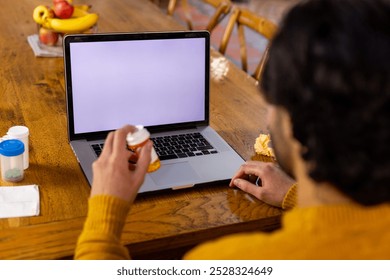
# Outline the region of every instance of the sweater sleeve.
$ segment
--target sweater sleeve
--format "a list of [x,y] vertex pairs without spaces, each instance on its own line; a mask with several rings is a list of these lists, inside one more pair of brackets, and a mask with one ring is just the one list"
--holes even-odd
[[296,206],[297,198],[297,185],[296,183],[292,185],[286,194],[283,200],[282,205],[282,209],[287,210],[291,209]]
[[78,240],[75,253],[75,259],[128,259],[130,258],[128,250],[121,244],[120,240],[123,227],[130,208],[129,204],[123,200],[112,196],[102,195],[98,195],[89,199],[88,204],[88,214],[81,234]]

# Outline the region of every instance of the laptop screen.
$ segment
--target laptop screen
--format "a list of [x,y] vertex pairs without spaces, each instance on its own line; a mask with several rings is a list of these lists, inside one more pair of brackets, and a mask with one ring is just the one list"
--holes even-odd
[[148,127],[154,127],[181,124],[203,122],[208,118],[208,85],[209,72],[208,62],[209,48],[207,36],[182,36],[185,32],[178,32],[179,36],[156,33],[138,35],[134,34],[117,34],[95,36],[91,35],[74,35],[88,38],[75,39],[69,38],[65,39],[65,55],[68,108],[68,115],[73,121],[72,127],[74,135],[114,130],[126,124],[142,124]]

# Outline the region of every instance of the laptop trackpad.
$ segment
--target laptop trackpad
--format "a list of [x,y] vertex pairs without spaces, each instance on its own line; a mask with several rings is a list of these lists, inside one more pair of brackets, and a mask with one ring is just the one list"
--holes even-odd
[[179,162],[181,163],[164,164],[156,171],[149,174],[153,181],[159,186],[164,185],[169,185],[173,187],[188,184],[193,181],[200,178],[198,175],[188,162]]

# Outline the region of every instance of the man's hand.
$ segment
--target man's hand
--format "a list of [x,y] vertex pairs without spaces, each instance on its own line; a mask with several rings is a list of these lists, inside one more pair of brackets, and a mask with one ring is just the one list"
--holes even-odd
[[137,129],[132,126],[126,126],[116,131],[108,134],[103,150],[100,156],[93,164],[93,182],[91,192],[91,196],[103,194],[116,196],[132,203],[134,201],[140,187],[143,183],[148,166],[151,160],[151,156],[152,142],[150,141],[144,146],[142,147],[138,159],[135,154],[127,149],[126,137],[128,133],[133,132]]
[[[281,207],[284,198],[286,194],[295,181],[280,169],[276,164],[257,161],[249,161],[242,165],[231,181],[229,187],[234,187],[235,186],[263,201],[268,204],[279,207]],[[257,186],[250,177],[259,178]]]

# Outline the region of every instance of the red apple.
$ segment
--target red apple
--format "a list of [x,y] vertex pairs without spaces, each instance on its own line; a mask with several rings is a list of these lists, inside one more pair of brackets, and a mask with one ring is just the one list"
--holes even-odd
[[58,40],[59,36],[58,33],[51,30],[47,29],[43,27],[40,27],[39,32],[39,41],[47,45],[52,46],[56,44]]
[[57,3],[64,1],[69,2],[67,3],[72,4],[72,1],[64,0],[53,0],[53,4],[55,5]]
[[48,13],[47,17],[50,18],[54,18],[55,16],[54,10],[50,7],[48,6],[47,5]]
[[71,17],[73,13],[74,9],[74,7],[66,1],[64,0],[63,0],[55,3],[54,8],[54,12],[57,17],[63,19],[67,19]]

